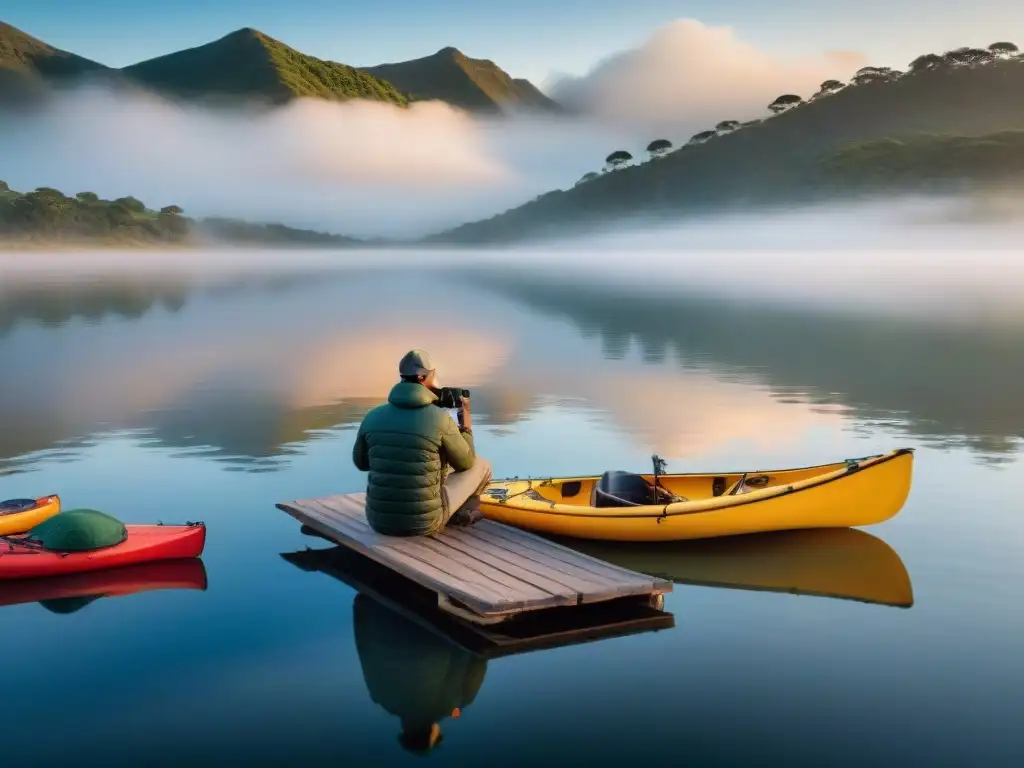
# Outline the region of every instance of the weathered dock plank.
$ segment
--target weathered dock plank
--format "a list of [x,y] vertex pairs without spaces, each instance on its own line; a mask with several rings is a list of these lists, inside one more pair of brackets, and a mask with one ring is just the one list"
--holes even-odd
[[364,519],[364,493],[283,502],[275,505],[325,537],[355,551],[437,593],[439,605],[467,619],[483,623],[497,621],[528,611],[609,601],[619,598],[653,596],[672,591],[672,582],[612,565],[541,537],[485,519],[468,528],[452,528],[428,537],[389,537],[375,533]]
[[[515,578],[538,586],[550,594],[564,594],[571,605],[579,601],[579,595],[584,595],[584,601],[609,599],[618,595],[622,587],[622,576],[635,577],[636,573],[613,566],[608,567],[617,569],[613,579],[587,568],[579,553],[567,550],[570,554],[567,562],[559,545],[529,534],[525,542],[516,541],[511,548],[509,541],[495,535],[506,526],[482,520],[469,531],[456,528],[445,531],[443,546],[468,553],[479,561],[493,565]],[[365,524],[362,507],[347,501],[334,501],[333,508],[361,526]],[[540,551],[529,545],[539,541]],[[632,586],[635,580],[630,579],[625,586]],[[597,566],[605,565],[600,561],[593,560]]]

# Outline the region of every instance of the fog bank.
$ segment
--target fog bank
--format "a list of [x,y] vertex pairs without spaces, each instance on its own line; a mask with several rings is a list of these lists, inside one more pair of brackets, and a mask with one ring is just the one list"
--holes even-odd
[[897,202],[828,206],[754,215],[714,216],[675,225],[625,226],[613,231],[550,244],[480,249],[245,250],[199,251],[176,253],[0,253],[0,302],[5,291],[41,281],[74,284],[108,274],[123,278],[183,275],[192,280],[217,280],[264,274],[327,273],[342,275],[368,270],[419,270],[450,275],[455,280],[480,273],[558,279],[570,284],[585,281],[630,287],[630,293],[696,294],[751,302],[901,314],[922,313],[941,319],[1015,322],[1024,317],[1024,263],[1019,250],[1024,224],[1015,220],[1000,225],[954,221],[948,211],[964,209],[964,202],[908,199]]
[[402,109],[376,102],[355,101],[340,103],[303,99],[271,112],[183,107],[140,93],[116,94],[94,86],[70,92],[41,114],[0,119],[0,159],[5,181],[20,191],[48,185],[69,194],[91,190],[106,198],[132,195],[155,207],[176,203],[192,216],[218,215],[281,223],[357,236],[414,236],[493,214],[574,179],[599,165],[617,139],[615,132],[588,122],[521,117],[501,121],[479,119],[435,101]]
[[661,28],[641,48],[616,53],[579,78],[561,78],[553,93],[577,111],[575,116],[514,115],[501,119],[473,116],[439,102],[418,103],[405,110],[380,102],[300,100],[272,112],[177,106],[151,95],[83,88],[60,98],[51,109],[39,115],[0,114],[0,177],[18,191],[50,186],[69,194],[90,190],[108,199],[132,194],[154,208],[177,203],[191,216],[231,216],[357,236],[414,237],[484,218],[522,204],[544,192],[568,188],[585,173],[601,169],[609,152],[625,148],[641,161],[652,138],[667,138],[679,146],[694,133],[722,120],[768,115],[766,104],[783,91],[806,93],[827,77],[848,75],[862,63],[859,54],[827,53],[817,58],[783,61],[741,41],[733,31],[682,18]]

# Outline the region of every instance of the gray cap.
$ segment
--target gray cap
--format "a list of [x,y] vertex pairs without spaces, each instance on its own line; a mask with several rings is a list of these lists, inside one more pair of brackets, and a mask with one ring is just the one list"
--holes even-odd
[[409,376],[424,375],[434,370],[433,364],[428,353],[423,350],[418,349],[414,349],[405,354],[399,363],[399,374],[402,376]]

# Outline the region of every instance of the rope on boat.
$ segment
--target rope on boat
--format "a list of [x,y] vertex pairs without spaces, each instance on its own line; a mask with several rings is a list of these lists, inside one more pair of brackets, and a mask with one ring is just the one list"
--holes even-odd
[[[35,554],[43,552],[59,555],[61,557],[65,557],[70,553],[48,549],[37,541],[32,539],[3,535],[0,538],[8,544],[9,548],[9,554]],[[31,550],[28,552],[18,552],[17,547],[26,550]]]
[[[524,478],[528,484],[526,489],[511,495],[505,495],[498,500],[498,504],[504,504],[510,499],[526,494],[533,490],[533,483],[535,479],[540,480],[538,487],[542,487],[546,485],[551,485],[554,478]],[[509,483],[520,482],[519,476],[516,476],[505,482]],[[553,508],[555,503],[551,502]]]

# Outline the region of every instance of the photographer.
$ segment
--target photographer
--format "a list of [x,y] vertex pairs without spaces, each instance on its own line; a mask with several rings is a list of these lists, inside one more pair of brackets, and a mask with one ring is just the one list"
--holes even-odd
[[[358,469],[369,472],[366,496],[366,517],[371,528],[384,535],[403,536],[428,535],[439,531],[446,525],[469,525],[480,519],[479,496],[491,479],[491,464],[475,454],[468,390],[439,387],[435,368],[426,352],[412,349],[399,362],[400,381],[391,389],[387,403],[370,410],[360,425],[353,449],[353,462]],[[458,426],[448,414],[443,408],[458,408]]]

